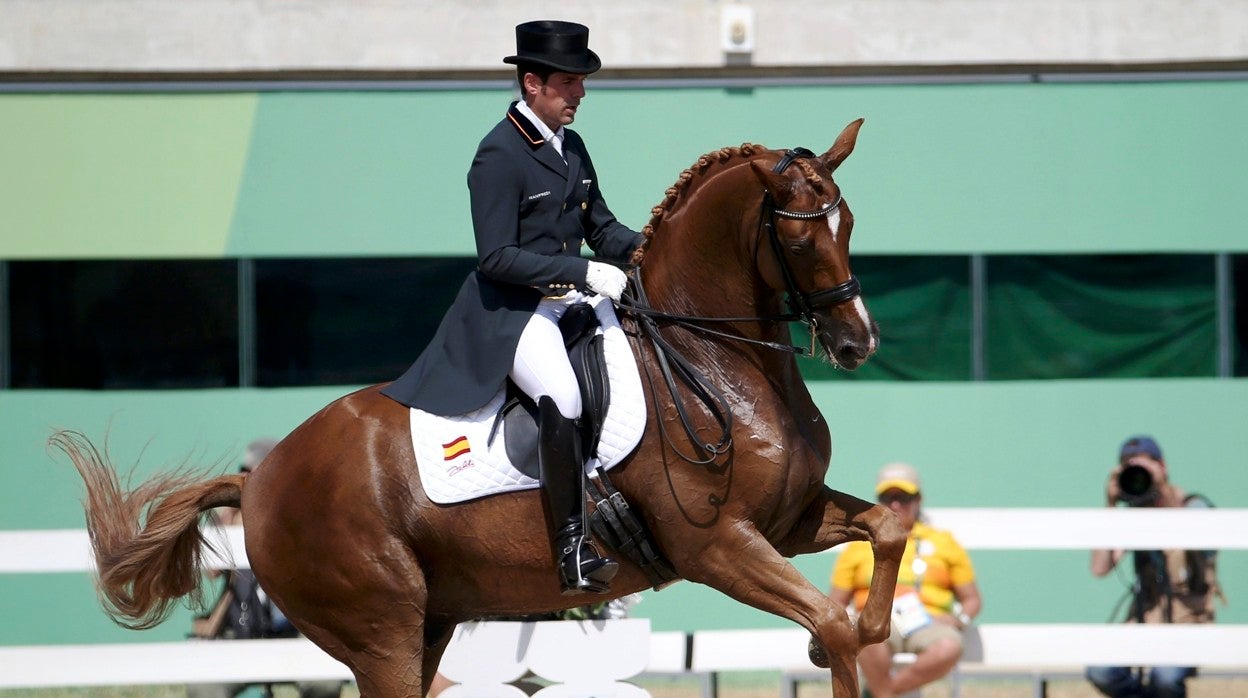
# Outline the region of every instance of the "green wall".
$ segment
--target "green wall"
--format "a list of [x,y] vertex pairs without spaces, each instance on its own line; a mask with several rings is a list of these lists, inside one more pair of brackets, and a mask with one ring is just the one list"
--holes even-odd
[[[858,149],[839,177],[858,222],[854,249],[861,253],[920,253],[1144,251],[1244,251],[1247,247],[1243,162],[1248,161],[1248,81],[1103,84],[1001,84],[622,89],[592,84],[576,127],[589,142],[613,209],[625,223],[639,228],[678,173],[707,151],[748,141],[779,148],[803,145],[822,152],[851,119],[866,117]],[[464,178],[478,140],[503,115],[511,93],[495,89],[391,92],[278,92],[253,94],[3,94],[0,103],[0,258],[469,254],[473,252]]]
[[[614,211],[636,228],[680,172],[704,152],[744,141],[824,150],[851,119],[867,118],[857,150],[838,176],[858,220],[853,248],[858,254],[1248,251],[1244,164],[1248,159],[1248,81],[1102,84],[895,85],[654,89],[591,86],[576,127],[589,142]],[[0,259],[408,255],[471,255],[464,177],[477,141],[500,117],[510,97],[506,90],[148,94],[0,94]],[[1248,486],[1240,461],[1248,443],[1241,425],[1248,397],[1245,381],[1174,379],[967,383],[832,382],[812,387],[835,432],[830,484],[869,497],[874,472],[885,460],[908,459],[923,469],[929,506],[1099,506],[1103,480],[1122,437],[1150,431],[1162,442],[1178,484],[1208,493],[1223,507],[1245,507]],[[44,445],[53,429],[69,426],[108,443],[116,462],[140,475],[189,460],[227,469],[251,437],[286,432],[347,388],[136,392],[0,391],[0,529],[78,528],[80,486],[69,464],[50,456]],[[1123,591],[1123,582],[1089,578],[1083,552],[974,552],[985,597],[984,621],[1101,621]],[[0,618],[33,620],[0,624],[0,644],[180,639],[188,626],[186,611],[147,634],[118,630],[100,612],[86,574],[0,575]],[[693,584],[683,583],[648,597],[635,611],[662,630],[786,625]],[[1248,607],[1237,596],[1248,578],[1248,556],[1237,550],[1222,557],[1222,580],[1235,604],[1220,612],[1226,622],[1248,622]],[[816,554],[797,562],[811,580],[823,587],[833,558]]]
[[[1248,382],[1174,379],[964,383],[863,383],[814,385],[813,391],[833,430],[834,450],[828,481],[835,488],[870,498],[875,470],[886,460],[907,460],[921,467],[929,507],[1100,507],[1104,481],[1122,438],[1137,432],[1153,433],[1163,446],[1177,484],[1208,494],[1222,507],[1248,506],[1248,480],[1243,473],[1242,454],[1248,451],[1248,436],[1240,424],[1248,406]],[[187,460],[231,469],[246,442],[259,434],[283,434],[348,388],[337,389],[140,392],[0,392],[0,468],[5,486],[0,489],[0,529],[81,528],[80,486],[70,464],[46,451],[44,443],[53,429],[72,426],[101,441],[107,434],[113,462],[140,475]],[[986,622],[1103,621],[1124,589],[1116,578],[1094,579],[1087,573],[1087,553],[1067,551],[972,551],[981,578]],[[130,641],[182,638],[188,625],[185,612],[146,634],[116,629],[101,615],[85,573],[43,575],[0,575],[0,617],[39,621],[0,624],[0,644]],[[786,622],[741,605],[703,587],[682,582],[646,598],[635,610],[659,629],[786,627]],[[1248,552],[1228,551],[1221,556],[1222,580],[1234,604],[1219,611],[1224,622],[1248,622],[1248,606],[1238,602],[1248,576]],[[830,553],[800,557],[797,566],[815,583],[825,588],[832,561]]]

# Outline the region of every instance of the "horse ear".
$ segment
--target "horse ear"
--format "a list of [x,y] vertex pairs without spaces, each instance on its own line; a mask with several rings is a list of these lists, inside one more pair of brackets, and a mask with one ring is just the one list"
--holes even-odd
[[760,164],[756,161],[750,161],[752,171],[763,187],[779,200],[788,200],[788,194],[793,190],[793,181],[787,176],[773,172],[770,168]]
[[859,130],[864,122],[864,118],[859,118],[846,126],[829,150],[820,157],[830,171],[835,171],[840,164],[851,154],[855,146]]

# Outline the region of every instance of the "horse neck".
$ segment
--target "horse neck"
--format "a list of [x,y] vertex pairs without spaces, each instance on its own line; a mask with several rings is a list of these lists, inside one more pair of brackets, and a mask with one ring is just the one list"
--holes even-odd
[[[760,236],[761,192],[745,161],[711,175],[684,194],[655,230],[641,268],[648,298],[653,307],[667,313],[705,317],[773,317],[784,313],[782,295],[763,282],[757,271],[757,245],[764,242]],[[695,331],[673,328],[664,335],[680,348],[717,365],[723,362],[755,364],[768,373],[778,376],[785,363],[795,364],[791,354],[743,342],[738,342]],[[734,323],[710,323],[710,327],[756,340],[788,342],[787,323],[770,321],[750,321]]]

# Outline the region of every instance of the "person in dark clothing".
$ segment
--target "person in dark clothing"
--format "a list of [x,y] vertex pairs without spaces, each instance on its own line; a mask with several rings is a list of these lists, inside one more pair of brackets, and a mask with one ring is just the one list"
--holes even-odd
[[[405,405],[444,416],[462,415],[484,406],[510,380],[538,406],[540,439],[539,456],[541,490],[546,501],[560,582],[564,593],[606,593],[619,564],[597,553],[585,533],[584,460],[576,426],[582,410],[579,390],[557,322],[573,304],[618,300],[627,282],[623,270],[608,262],[627,263],[645,237],[620,223],[607,206],[583,139],[569,128],[585,95],[585,78],[600,68],[601,60],[588,47],[588,28],[576,23],[546,20],[523,23],[516,27],[517,52],[503,61],[515,65],[522,98],[482,140],[467,175],[479,267],[469,275],[431,342],[408,371],[381,392]],[[583,244],[588,244],[600,259],[581,257]]]
[[[1136,577],[1132,590],[1127,623],[1210,623],[1214,621],[1214,598],[1221,594],[1216,575],[1216,551],[1155,550],[1151,551],[1130,551]],[[1201,495],[1187,493],[1169,481],[1167,464],[1157,443],[1152,437],[1140,435],[1129,438],[1121,445],[1118,465],[1111,471],[1106,488],[1106,506],[1113,507],[1121,502],[1133,507],[1208,507],[1212,504]],[[1197,673],[1194,667],[1156,666],[1137,671],[1131,667],[1088,667],[1086,676],[1101,693],[1112,698],[1184,698],[1187,694],[1186,680]],[[1123,550],[1093,550],[1090,569],[1097,578],[1107,575],[1128,553]]]

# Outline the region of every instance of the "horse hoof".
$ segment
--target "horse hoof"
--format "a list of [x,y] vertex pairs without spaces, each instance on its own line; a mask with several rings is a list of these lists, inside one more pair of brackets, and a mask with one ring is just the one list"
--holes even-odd
[[825,650],[816,640],[812,635],[808,643],[808,656],[810,660],[816,667],[826,669],[830,667],[830,663]]

